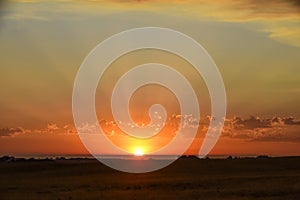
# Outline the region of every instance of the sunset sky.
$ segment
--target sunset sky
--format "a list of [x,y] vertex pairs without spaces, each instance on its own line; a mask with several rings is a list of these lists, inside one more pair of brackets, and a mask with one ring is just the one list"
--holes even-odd
[[[133,28],[150,26],[170,28],[181,32],[193,38],[205,48],[217,65],[223,78],[227,96],[227,114],[223,132],[217,144],[210,154],[235,155],[300,155],[300,4],[296,1],[272,0],[268,1],[248,0],[237,2],[233,0],[226,0],[215,2],[207,0],[163,1],[153,0],[52,0],[13,0],[0,2],[0,155],[51,155],[84,154],[88,153],[78,137],[72,114],[72,90],[77,71],[84,59],[93,48],[111,35]],[[191,83],[199,100],[201,113],[197,137],[187,153],[194,154],[198,152],[210,118],[210,103],[208,91],[200,75],[182,58],[167,52],[149,49],[132,52],[117,59],[108,69],[99,83],[96,95],[97,115],[101,126],[113,143],[132,152],[137,148],[144,148],[145,152],[159,148],[168,143],[176,133],[181,116],[178,103],[174,95],[167,89],[154,85],[146,86],[136,91],[130,103],[131,115],[138,125],[149,123],[147,112],[152,103],[160,103],[165,106],[168,113],[166,125],[160,136],[140,143],[128,141],[128,137],[120,132],[111,114],[110,105],[110,96],[115,83],[124,73],[134,66],[145,63],[156,62],[167,64],[182,73]]]

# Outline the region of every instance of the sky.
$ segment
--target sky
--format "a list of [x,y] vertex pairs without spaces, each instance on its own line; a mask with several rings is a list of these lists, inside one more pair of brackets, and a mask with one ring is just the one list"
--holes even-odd
[[[222,134],[216,145],[210,154],[235,155],[300,155],[300,25],[300,5],[297,1],[273,0],[268,1],[248,0],[238,2],[231,0],[213,2],[206,0],[164,1],[132,0],[93,0],[88,1],[78,0],[13,0],[0,2],[0,10],[0,155],[87,154],[88,152],[79,139],[73,120],[72,111],[72,96],[73,84],[80,65],[92,49],[102,41],[114,34],[133,28],[154,26],[177,30],[193,38],[205,48],[218,67],[223,79],[227,96],[227,114]],[[132,141],[119,130],[112,116],[110,106],[110,96],[115,83],[123,74],[134,66],[154,61],[167,64],[180,72],[189,80],[197,95],[201,112],[197,136],[187,153],[194,154],[198,152],[210,119],[210,99],[206,86],[200,75],[196,73],[192,66],[181,58],[171,53],[149,49],[129,53],[119,58],[111,64],[99,83],[96,95],[96,106],[99,123],[110,140],[121,148],[131,151],[137,146],[142,146],[146,153],[164,146],[175,136],[181,118],[188,119],[188,116],[182,116],[175,96],[168,89],[153,85],[143,87],[134,93],[130,103],[131,115],[139,126],[149,123],[148,110],[152,104],[158,102],[165,106],[168,113],[166,125],[159,137],[152,138],[148,141]]]

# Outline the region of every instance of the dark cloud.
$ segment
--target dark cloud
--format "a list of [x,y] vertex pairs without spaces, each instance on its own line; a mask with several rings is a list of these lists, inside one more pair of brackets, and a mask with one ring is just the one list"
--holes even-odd
[[15,128],[0,128],[0,137],[11,136],[15,135],[16,134],[24,133],[25,131],[23,128],[19,127]]
[[254,16],[254,14],[261,14],[259,13],[268,14],[290,14],[292,11],[296,13],[299,12],[300,5],[299,0],[270,0],[266,1],[254,0],[250,0],[246,1],[236,2],[237,7],[243,9],[253,11],[251,12]]
[[284,117],[282,118],[278,117],[268,118],[262,119],[258,117],[250,116],[249,118],[243,119],[240,117],[234,117],[231,122],[232,127],[237,130],[240,130],[247,129],[251,130],[259,128],[271,128],[275,126],[282,125],[300,125],[300,120],[298,120],[294,117]]
[[287,118],[283,118],[282,121],[284,124],[289,125],[300,125],[300,120],[297,120],[293,117],[289,117]]
[[251,117],[244,119],[240,117],[236,117],[231,120],[227,120],[227,122],[224,127],[223,137],[228,137],[238,139],[242,139],[250,141],[263,141],[286,142],[300,142],[300,121],[294,117],[284,117],[282,118],[278,117],[268,118],[262,119],[258,117],[251,116]]
[[247,119],[243,119],[239,117],[235,117],[232,121],[232,124],[235,129],[246,129],[263,128],[267,128],[271,126],[271,122],[270,119],[260,119],[259,117],[249,116],[251,117]]

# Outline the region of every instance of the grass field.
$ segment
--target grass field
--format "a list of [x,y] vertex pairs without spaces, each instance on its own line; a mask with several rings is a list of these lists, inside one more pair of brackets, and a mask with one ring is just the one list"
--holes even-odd
[[181,158],[171,165],[161,170],[155,172],[142,174],[132,174],[119,172],[111,169],[94,160],[70,160],[36,161],[0,162],[0,200],[13,199],[300,199],[300,157],[288,157],[286,158],[266,158],[256,159],[252,158],[234,159],[209,159]]

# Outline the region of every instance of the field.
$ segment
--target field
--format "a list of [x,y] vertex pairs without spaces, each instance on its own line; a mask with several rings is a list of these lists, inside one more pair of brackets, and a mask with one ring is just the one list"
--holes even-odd
[[154,172],[142,174],[132,174],[119,172],[111,169],[94,160],[67,160],[0,162],[0,200],[13,199],[300,199],[300,157],[287,157],[285,158],[263,158],[223,159],[209,159],[181,158],[171,165],[161,170]]

